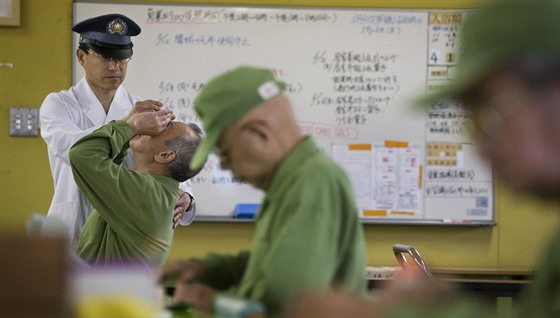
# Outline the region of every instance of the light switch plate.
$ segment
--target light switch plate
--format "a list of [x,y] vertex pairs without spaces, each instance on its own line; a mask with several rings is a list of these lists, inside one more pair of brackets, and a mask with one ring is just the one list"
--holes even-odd
[[40,123],[39,118],[39,108],[19,108],[11,107],[10,110],[10,136],[38,136]]

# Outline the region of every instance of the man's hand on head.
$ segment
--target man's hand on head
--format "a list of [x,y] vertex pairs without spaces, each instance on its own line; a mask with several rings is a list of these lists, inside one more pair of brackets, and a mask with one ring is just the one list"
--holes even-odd
[[154,136],[159,134],[165,130],[171,121],[175,120],[175,116],[171,110],[161,110],[153,112],[143,112],[130,115],[123,119],[131,128],[134,135],[149,135]]

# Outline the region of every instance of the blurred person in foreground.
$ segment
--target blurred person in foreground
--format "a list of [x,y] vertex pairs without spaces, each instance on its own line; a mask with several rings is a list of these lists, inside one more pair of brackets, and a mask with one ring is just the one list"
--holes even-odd
[[194,305],[197,310],[210,312],[219,317],[224,313],[228,297],[263,303],[267,317],[281,317],[289,300],[302,289],[321,289],[339,285],[356,294],[365,294],[365,246],[362,226],[357,215],[357,209],[349,180],[341,168],[319,149],[311,137],[302,135],[292,110],[291,102],[285,92],[286,84],[276,78],[270,70],[248,66],[240,66],[214,78],[207,83],[195,100],[195,108],[204,125],[206,135],[191,164],[191,168],[199,167],[214,147],[219,156],[222,168],[231,170],[234,177],[266,192],[255,222],[255,235],[251,251],[243,251],[235,255],[220,255],[211,253],[201,258],[173,262],[163,267],[160,273],[161,280],[176,278],[174,302],[185,301]]
[[[179,184],[195,176],[201,169],[190,169],[189,164],[202,138],[200,129],[197,125],[173,121],[175,117],[170,110],[135,112],[122,120],[112,121],[80,139],[69,151],[69,158],[75,180],[81,191],[94,207],[85,224],[76,248],[77,255],[92,266],[118,264],[141,263],[151,267],[157,267],[164,264],[170,251],[173,235],[172,223],[175,204],[179,197]],[[132,169],[125,168],[121,163],[129,148],[136,159]]]
[[[78,63],[83,67],[85,75],[79,82],[67,90],[48,94],[40,108],[41,135],[47,145],[49,162],[54,183],[54,192],[47,216],[59,218],[66,225],[67,235],[72,247],[76,245],[83,227],[92,210],[91,204],[77,186],[73,178],[68,156],[69,148],[81,138],[113,120],[118,120],[133,112],[158,111],[163,108],[162,103],[152,100],[143,100],[127,91],[122,84],[125,80],[129,63],[133,55],[133,43],[131,38],[140,34],[141,28],[131,19],[121,14],[107,14],[83,20],[72,27],[72,31],[80,34],[79,43],[76,53]],[[194,220],[195,208],[190,181],[180,184],[182,194],[176,204],[174,219],[170,225],[176,228],[177,224],[188,225]],[[128,168],[133,166],[133,156],[126,156],[123,162]]]
[[[429,97],[423,102],[434,104],[446,98],[456,98],[471,112],[475,130],[474,141],[481,155],[491,163],[496,175],[517,192],[536,196],[560,205],[560,1],[500,1],[482,8],[469,17],[463,29],[463,50],[456,80],[440,92]],[[489,317],[496,316],[491,310],[454,293],[438,284],[431,284],[418,275],[408,275],[392,282],[385,290],[368,298],[358,298],[345,294],[342,290],[302,296],[293,305],[290,317]],[[556,229],[548,245],[543,250],[534,280],[514,307],[515,317],[551,318],[560,316],[560,228]]]

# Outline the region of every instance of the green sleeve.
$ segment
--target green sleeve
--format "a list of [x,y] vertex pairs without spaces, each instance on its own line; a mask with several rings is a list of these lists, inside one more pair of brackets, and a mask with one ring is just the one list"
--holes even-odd
[[199,260],[203,266],[205,274],[201,282],[210,286],[218,290],[224,290],[230,288],[235,285],[238,284],[242,277],[248,261],[250,253],[245,251],[242,251],[235,255],[222,255],[214,253],[210,253]]

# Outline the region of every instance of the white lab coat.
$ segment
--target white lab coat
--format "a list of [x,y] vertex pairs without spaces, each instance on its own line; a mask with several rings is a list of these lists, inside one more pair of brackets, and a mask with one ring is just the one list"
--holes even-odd
[[[68,229],[68,237],[73,247],[77,242],[84,224],[92,209],[91,205],[81,192],[74,181],[68,157],[69,150],[74,143],[84,136],[101,126],[113,120],[121,119],[129,113],[134,103],[141,100],[139,97],[129,94],[123,86],[119,87],[115,95],[108,113],[106,114],[102,106],[84,77],[74,86],[67,90],[49,94],[45,99],[40,109],[41,135],[47,144],[49,160],[54,183],[54,194],[47,216],[56,216],[64,222]],[[184,214],[181,225],[189,225],[194,217],[195,211],[194,206],[192,212]],[[190,180],[181,184],[180,188],[184,191],[191,193]],[[125,157],[125,166],[132,167],[132,155]]]

